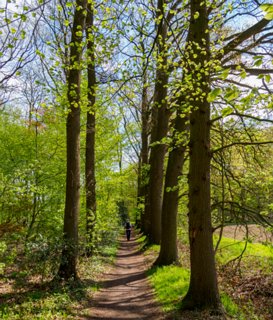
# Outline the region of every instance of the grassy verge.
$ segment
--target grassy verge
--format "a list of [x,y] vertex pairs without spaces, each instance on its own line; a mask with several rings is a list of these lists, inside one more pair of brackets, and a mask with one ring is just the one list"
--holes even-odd
[[190,275],[189,270],[176,266],[172,265],[168,266],[154,268],[150,269],[148,273],[149,278],[152,284],[155,289],[157,298],[161,304],[164,311],[169,312],[174,310],[179,309],[180,305],[179,303],[181,299],[186,293],[188,288]]
[[264,270],[268,269],[272,270],[273,264],[273,246],[268,244],[254,243],[236,240],[228,238],[222,238],[220,245],[217,252],[216,259],[218,263],[222,265],[227,263],[235,258],[240,256],[246,245],[246,250],[243,256],[243,260],[247,261],[247,263],[251,265],[255,265],[259,264],[259,267],[264,269]]
[[[165,312],[174,312],[179,310],[181,301],[188,289],[190,276],[189,269],[172,265],[170,266],[160,267],[151,269],[148,274],[150,280],[155,290],[158,301],[160,302]],[[245,266],[252,265],[253,268],[253,262],[255,259],[255,265],[259,271],[262,266],[266,270],[272,268],[273,255],[272,246],[260,244],[248,243],[244,257],[245,262]],[[240,254],[244,248],[244,243],[242,242],[227,238],[223,238],[217,254],[217,262],[219,266],[225,264],[232,259],[240,255]],[[236,299],[231,298],[231,292],[225,291],[225,285],[222,285],[221,300],[227,314],[234,319],[239,320],[249,319],[249,315],[244,315],[241,306],[236,303]],[[256,319],[256,316],[252,313],[252,319]]]

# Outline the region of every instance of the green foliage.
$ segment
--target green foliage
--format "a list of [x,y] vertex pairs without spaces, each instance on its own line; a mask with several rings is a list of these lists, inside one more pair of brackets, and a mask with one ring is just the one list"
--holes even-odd
[[221,94],[222,90],[221,88],[215,88],[208,94],[207,101],[210,102],[214,102],[220,94]]
[[42,320],[59,319],[74,319],[74,313],[73,309],[78,307],[81,301],[87,298],[87,293],[95,290],[89,286],[84,287],[81,285],[71,287],[56,287],[55,289],[47,288],[49,290],[34,290],[24,294],[20,294],[13,299],[13,303],[8,302],[8,301],[0,305],[0,318],[3,319],[13,320],[18,319],[38,319]]
[[4,241],[0,241],[0,274],[1,276],[4,272],[5,264],[3,261],[5,256],[6,249],[7,251],[7,246],[5,242]]
[[[64,140],[63,132],[56,128],[56,123],[52,122],[53,115],[45,112],[43,121],[47,121],[47,128],[39,128],[38,135],[36,130],[26,126],[24,120],[20,114],[10,113],[0,113],[0,147],[1,151],[0,178],[1,183],[0,192],[0,197],[2,205],[1,222],[12,221],[24,227],[29,234],[35,226],[35,231],[44,232],[45,225],[50,225],[53,231],[59,228],[56,224],[56,219],[59,219],[58,214],[62,206],[64,194],[63,188],[64,182],[64,150],[62,147]],[[55,147],[59,144],[59,148]]]
[[[77,316],[86,316],[89,312],[89,303],[92,298],[93,293],[98,290],[101,278],[101,274],[105,271],[105,267],[112,263],[116,255],[118,242],[114,238],[113,241],[100,247],[101,254],[90,257],[81,256],[79,260],[79,274],[82,280],[78,282],[69,283],[64,286],[54,282],[46,283],[40,287],[38,285],[32,286],[28,281],[30,274],[29,269],[27,273],[20,272],[12,275],[13,279],[16,279],[16,284],[18,289],[22,288],[23,293],[17,292],[3,295],[0,307],[0,318],[12,320],[18,319],[39,319],[43,320],[56,319],[75,319],[75,310],[77,310]],[[39,243],[33,243],[29,249],[34,248],[32,265],[29,264],[28,268],[34,267],[36,271],[43,272],[37,269],[42,266],[47,267],[46,260],[47,253],[53,257],[53,252],[50,252],[50,247],[53,251],[55,246],[58,250],[58,243],[57,239],[49,241],[48,239],[41,239]],[[39,257],[44,260],[39,263]],[[29,259],[31,259],[31,252],[29,252]],[[41,265],[35,267],[35,264]],[[39,249],[39,246],[44,247]],[[27,290],[24,289],[27,285]]]
[[29,275],[38,275],[46,279],[52,278],[57,272],[60,260],[61,251],[63,247],[63,243],[62,238],[52,235],[48,238],[40,234],[32,241],[27,242],[25,246],[25,258],[24,262],[25,268],[28,271]]
[[271,4],[264,4],[260,6],[261,10],[263,10],[265,13],[265,19],[270,20],[272,20],[273,18],[273,5]]

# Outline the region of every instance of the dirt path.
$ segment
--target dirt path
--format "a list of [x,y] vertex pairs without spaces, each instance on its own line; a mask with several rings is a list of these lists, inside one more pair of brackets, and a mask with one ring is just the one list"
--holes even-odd
[[94,295],[93,307],[90,310],[90,315],[84,319],[141,319],[160,320],[164,318],[157,303],[155,302],[152,290],[145,275],[145,270],[148,269],[143,256],[138,250],[138,245],[133,237],[130,242],[124,239],[121,240],[120,247],[115,265],[113,267],[107,274],[102,282],[102,289]]

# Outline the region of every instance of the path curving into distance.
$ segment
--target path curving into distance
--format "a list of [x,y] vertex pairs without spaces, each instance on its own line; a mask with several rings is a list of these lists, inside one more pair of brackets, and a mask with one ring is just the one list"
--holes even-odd
[[101,319],[113,319],[117,320],[121,319],[160,320],[165,319],[161,311],[159,305],[155,302],[152,289],[146,277],[145,272],[147,268],[143,254],[139,252],[137,243],[134,236],[130,241],[125,240],[125,238],[120,241],[120,246],[116,260],[114,265],[105,276],[101,283],[102,287],[97,293],[95,293],[90,311],[90,315],[84,319],[92,319],[96,320]]

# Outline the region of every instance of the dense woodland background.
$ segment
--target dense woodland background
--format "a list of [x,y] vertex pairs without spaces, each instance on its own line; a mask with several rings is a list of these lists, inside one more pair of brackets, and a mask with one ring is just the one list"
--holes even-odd
[[[272,60],[272,34],[273,4],[263,1],[201,1],[193,0],[123,1],[67,0],[3,1],[0,5],[0,275],[0,282],[7,283],[26,281],[65,283],[77,282],[81,277],[86,262],[95,275],[94,262],[113,249],[126,219],[130,219],[143,236],[142,240],[154,250],[154,268],[181,264],[178,270],[190,270],[185,279],[188,287],[176,297],[178,309],[214,310],[223,315],[223,304],[227,314],[244,320],[243,310],[252,319],[269,319],[273,318],[272,301],[272,278],[273,252],[272,245],[273,201]],[[263,285],[262,300],[256,299],[255,289],[246,300],[239,295],[233,296],[230,287],[240,287],[245,280],[260,279],[257,288]],[[2,318],[9,319],[17,318],[8,294],[3,290]],[[233,230],[239,225],[241,243],[225,237],[225,230]],[[252,275],[247,274],[248,264],[253,266]],[[255,299],[267,308],[263,309],[254,304]],[[236,311],[227,310],[227,305],[232,305]],[[172,287],[168,281],[163,287]],[[224,253],[225,247],[233,249]]]

